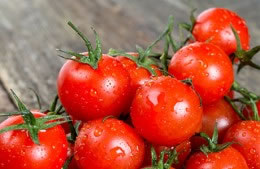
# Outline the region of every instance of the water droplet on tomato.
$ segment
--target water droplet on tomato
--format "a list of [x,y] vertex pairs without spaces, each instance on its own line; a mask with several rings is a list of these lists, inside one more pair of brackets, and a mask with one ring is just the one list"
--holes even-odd
[[256,153],[256,149],[255,148],[251,148],[250,151],[251,154],[255,154]]
[[102,135],[103,129],[99,127],[97,127],[94,132],[94,136],[98,137]]
[[118,156],[123,156],[121,157],[125,156],[125,154],[124,150],[120,147],[116,147],[111,150],[111,154],[114,154]]
[[90,95],[93,97],[95,97],[97,93],[97,92],[95,89],[91,89],[90,91]]

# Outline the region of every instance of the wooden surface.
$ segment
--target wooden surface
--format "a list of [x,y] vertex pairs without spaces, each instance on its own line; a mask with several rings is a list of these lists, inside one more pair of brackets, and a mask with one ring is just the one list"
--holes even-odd
[[[79,26],[81,30],[93,40],[93,33],[89,27],[94,26],[102,39],[104,52],[110,48],[123,49],[131,52],[135,48],[135,44],[145,46],[155,38],[163,29],[170,14],[174,16],[177,23],[188,19],[189,14],[191,7],[197,8],[197,14],[203,10],[215,6],[228,8],[234,10],[241,16],[247,20],[250,30],[252,46],[260,43],[260,0],[236,0],[238,1],[216,0],[212,1],[204,0],[195,0],[191,1],[177,0],[58,0],[1,0],[0,3],[0,105],[0,111],[11,111],[15,108],[7,93],[12,88],[23,100],[26,104],[32,108],[36,106],[36,100],[29,88],[35,89],[41,96],[41,100],[45,106],[49,103],[55,95],[56,91],[56,80],[57,74],[64,61],[57,57],[56,48],[69,49],[80,52],[85,51],[83,43],[78,37],[65,23],[70,20],[75,24]],[[241,72],[238,79],[242,84],[249,86],[250,89],[260,93],[260,80],[259,72],[248,68]],[[260,64],[259,53],[255,60]]]

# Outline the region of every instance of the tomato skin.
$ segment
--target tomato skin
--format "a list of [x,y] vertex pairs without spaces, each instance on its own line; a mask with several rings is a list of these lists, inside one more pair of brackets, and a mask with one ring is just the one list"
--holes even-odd
[[[200,132],[204,132],[205,133],[210,137],[212,137],[215,125],[217,122],[218,136],[218,142],[222,142],[223,139],[227,130],[234,124],[240,120],[239,116],[235,112],[232,107],[225,99],[222,99],[218,101],[208,105],[204,105],[203,108],[202,127]],[[206,140],[198,136],[193,136],[191,139],[193,149],[199,149],[200,145],[207,144]]]
[[76,140],[74,149],[76,161],[80,169],[130,169],[136,169],[140,168],[144,158],[144,144],[143,140],[139,137],[131,127],[119,120],[110,118],[103,122],[102,119],[91,121],[85,123],[80,131],[79,135]]
[[[40,130],[39,135],[40,145],[34,144],[29,135],[28,131],[22,130],[18,130],[10,131],[0,134],[0,169],[13,169],[17,168],[22,169],[60,169],[63,165],[66,159],[68,146],[65,133],[60,125],[59,125],[41,132]],[[22,116],[12,116],[0,124],[0,129],[11,125],[18,124],[23,122]],[[41,113],[33,113],[35,117],[40,117],[45,115]]]
[[208,156],[207,156],[201,152],[195,154],[191,156],[186,165],[186,169],[233,169],[248,169],[248,167],[244,158],[238,151],[231,147],[229,147],[219,152],[209,153]]
[[63,66],[60,71],[57,81],[58,95],[62,104],[67,112],[76,119],[79,119],[85,121],[104,117],[110,115],[119,116],[122,111],[126,109],[129,104],[130,100],[129,98],[130,94],[130,78],[128,73],[123,67],[121,63],[114,58],[103,54],[101,59],[96,70],[87,64],[84,64],[73,61],[67,61]]
[[234,12],[224,8],[211,8],[202,12],[197,18],[192,33],[196,40],[202,42],[209,40],[209,42],[218,46],[223,50],[229,55],[237,50],[236,49],[236,40],[234,35],[231,29],[231,25],[234,27],[237,32],[239,36],[241,41],[242,47],[244,50],[248,50],[249,48],[250,37],[247,25],[244,19],[239,16]]
[[146,83],[137,90],[135,97],[132,104],[130,116],[131,116],[132,122],[137,132],[151,143],[160,145],[171,146],[176,145],[188,139],[197,131],[199,131],[201,126],[202,110],[199,98],[196,94],[191,87],[181,82],[174,78],[163,76],[159,76],[161,77],[156,77],[150,81]]
[[220,142],[222,141],[227,130],[234,124],[239,121],[240,121],[240,118],[239,117],[233,109],[231,105],[223,99],[220,100],[210,105],[205,105],[203,108],[203,114],[202,127],[201,132],[205,132],[207,134],[211,137],[212,137],[214,129],[215,123],[217,123],[217,125],[219,141]]
[[236,149],[243,155],[246,160],[249,167],[249,168],[254,169],[260,169],[260,122],[256,121],[241,121],[241,122],[234,124],[227,132],[224,138],[224,142],[234,141],[235,142],[239,144],[234,144],[231,146]]
[[[121,62],[124,67],[129,73],[131,79],[132,95],[135,95],[137,88],[144,84],[146,82],[150,80],[152,75],[151,74],[147,69],[140,67],[138,67],[136,63],[133,61],[123,56],[118,56],[117,59]],[[151,67],[155,70],[155,71],[157,75],[158,76],[162,75],[158,67],[154,66]],[[136,57],[138,57],[138,54],[136,53],[128,53]]]
[[232,64],[228,56],[218,47],[214,45],[209,43],[199,42],[194,43],[186,46],[176,52],[170,62],[168,71],[178,79],[181,80],[189,78],[192,79],[193,84],[196,90],[202,98],[203,104],[209,104],[214,102],[220,99],[229,92],[231,86],[234,80],[234,76]]
[[[150,80],[152,76],[150,72],[146,69],[141,67],[138,67],[136,63],[133,61],[123,56],[118,56],[115,58],[120,61],[123,66],[128,72],[130,76],[131,81],[130,79],[131,92],[130,96],[131,100],[132,101],[135,95],[137,89],[146,82]],[[157,66],[154,65],[150,66],[154,69],[157,75],[157,76],[161,76],[162,74]],[[135,57],[138,57],[138,53],[127,53]],[[129,107],[130,109],[131,103],[126,111],[127,112],[129,112]]]

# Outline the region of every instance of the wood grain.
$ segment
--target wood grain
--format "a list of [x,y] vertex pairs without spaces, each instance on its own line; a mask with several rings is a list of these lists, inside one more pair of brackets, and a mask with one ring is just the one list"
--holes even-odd
[[[15,110],[15,108],[13,104],[12,103],[12,102],[7,94],[7,93],[4,89],[1,83],[0,84],[0,112],[11,112]],[[0,117],[0,122],[6,118],[4,117]]]
[[[94,26],[102,39],[104,52],[106,52],[110,47],[130,51],[134,50],[136,44],[143,46],[147,46],[163,29],[169,15],[174,15],[176,22],[187,20],[189,16],[190,6],[198,8],[197,14],[207,8],[215,6],[220,6],[232,9],[238,13],[247,20],[251,33],[252,45],[260,44],[260,28],[259,15],[260,5],[259,0],[239,0],[235,3],[230,1],[222,0],[214,0],[209,2],[205,0],[190,1],[174,0],[105,0],[72,0],[62,0],[58,1],[48,0],[2,0],[0,3],[0,72],[0,79],[3,85],[5,91],[0,88],[0,100],[1,98],[0,110],[13,109],[11,102],[3,102],[3,100],[8,100],[5,90],[9,90],[10,88],[14,89],[27,105],[32,108],[36,106],[36,99],[28,88],[34,88],[41,96],[41,100],[46,107],[55,95],[56,91],[56,79],[58,72],[65,60],[58,58],[55,48],[70,49],[81,52],[86,50],[82,42],[78,37],[65,23],[69,20],[73,21],[92,41],[94,38],[90,27]],[[238,78],[244,85],[248,85],[250,89],[260,93],[259,83],[260,85],[259,72],[248,68],[241,72]],[[255,60],[260,63],[259,57]]]

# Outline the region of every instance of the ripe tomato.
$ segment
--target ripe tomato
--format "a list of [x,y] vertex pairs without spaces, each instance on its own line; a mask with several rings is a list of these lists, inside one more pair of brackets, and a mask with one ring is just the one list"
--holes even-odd
[[203,152],[196,153],[190,157],[190,158],[187,162],[186,169],[248,169],[248,167],[244,158],[237,150],[231,147],[229,147],[219,152],[217,152],[209,153],[207,157]]
[[249,44],[250,38],[248,28],[244,19],[239,16],[234,12],[224,8],[210,8],[201,13],[197,18],[192,33],[196,40],[202,42],[209,40],[209,42],[214,44],[218,46],[223,50],[229,55],[237,50],[236,49],[236,40],[234,35],[231,29],[231,24],[237,32],[239,36],[241,41],[242,47],[245,51],[249,49]]
[[[191,151],[191,142],[188,140],[187,140],[176,146],[176,151],[179,153],[178,156],[178,162],[177,164],[173,164],[172,166],[177,169],[181,169],[183,167],[184,163]],[[152,165],[151,164],[152,161],[151,156],[151,144],[147,144],[146,149],[145,159],[143,165],[146,166]],[[157,158],[158,157],[160,156],[160,152],[164,150],[173,150],[175,147],[172,146],[172,147],[161,146],[157,145],[153,145],[154,148],[157,154]],[[166,154],[164,158],[165,163],[168,158],[168,155]]]
[[102,119],[91,121],[85,123],[80,131],[79,135],[76,140],[74,149],[76,161],[80,169],[136,169],[140,168],[144,158],[144,143],[131,127],[119,120],[110,118],[103,121]]
[[250,169],[260,169],[260,122],[256,121],[241,121],[241,122],[234,124],[227,132],[224,138],[224,142],[234,141],[234,142],[239,144],[233,144],[232,146],[240,152],[245,158]]
[[203,108],[202,128],[201,131],[212,137],[213,131],[214,131],[215,123],[217,123],[218,133],[219,142],[221,142],[222,141],[227,130],[234,124],[240,120],[239,116],[236,113],[233,109],[231,105],[223,99],[220,100],[210,105],[205,105]]
[[98,64],[98,68],[94,69],[90,66],[88,64],[84,64],[73,61],[67,61],[63,66],[60,71],[57,81],[58,93],[60,100],[66,111],[72,116],[77,119],[81,120],[86,121],[103,117],[110,115],[119,116],[122,111],[126,109],[129,104],[130,100],[129,98],[130,94],[130,78],[128,73],[123,67],[121,63],[114,58],[106,55],[102,55],[102,57]]
[[162,145],[171,146],[176,145],[188,139],[197,131],[199,131],[201,124],[202,113],[202,109],[199,98],[196,94],[191,87],[181,82],[174,78],[163,76],[159,76],[141,86],[137,91],[134,99],[132,104],[130,116],[131,116],[133,125],[140,134],[151,143]]
[[[147,69],[140,67],[138,67],[136,63],[128,58],[123,56],[117,56],[116,58],[121,62],[124,67],[128,72],[130,76],[131,82],[130,81],[131,87],[131,100],[132,100],[135,94],[138,87],[139,87],[149,80],[150,80],[152,75],[151,74]],[[158,67],[154,66],[153,66],[152,67],[155,71],[157,75],[158,76],[162,75]],[[138,53],[127,53],[132,55],[138,58]],[[129,111],[128,109],[127,111]],[[130,105],[129,106],[130,108]]]
[[[0,169],[61,169],[66,159],[68,146],[65,133],[60,125],[39,132],[39,137],[40,145],[34,144],[26,130],[16,130],[10,131],[0,134]],[[23,118],[20,116],[12,116],[0,124],[0,129],[11,125],[23,123]],[[34,112],[34,117],[39,117],[44,116],[44,114]]]
[[[210,137],[212,137],[215,125],[215,123],[217,123],[218,135],[218,141],[221,143],[227,130],[234,124],[240,120],[240,119],[230,104],[223,99],[208,105],[205,105],[203,108],[202,126],[201,131],[205,133]],[[193,149],[198,149],[201,145],[206,144],[207,144],[205,140],[200,137],[194,135],[191,139]]]
[[200,94],[200,95],[204,104],[212,103],[220,99],[229,92],[231,86],[234,80],[232,64],[228,56],[218,47],[214,45],[209,43],[199,42],[194,43],[184,47],[174,54],[169,65],[169,72],[173,75],[180,80],[191,78],[196,91]]

